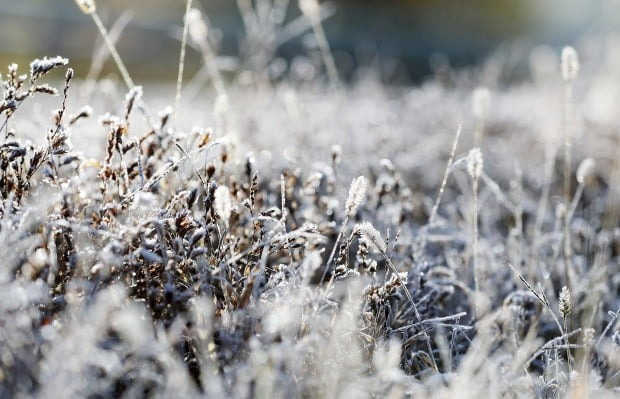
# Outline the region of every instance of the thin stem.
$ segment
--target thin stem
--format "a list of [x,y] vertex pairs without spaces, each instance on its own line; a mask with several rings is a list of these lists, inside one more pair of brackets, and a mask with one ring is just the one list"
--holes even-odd
[[458,144],[462,130],[462,124],[459,124],[452,146],[449,158],[447,162],[442,181],[437,197],[430,214],[428,222],[429,227],[432,227],[445,189],[450,172],[452,164],[454,160],[455,154]]
[[128,72],[123,62],[118,53],[114,44],[109,36],[107,31],[100,18],[96,11],[90,14],[92,18],[100,32],[106,44],[111,55],[116,63],[118,68],[125,83],[130,90],[134,88],[135,85]]
[[[413,308],[415,315],[419,322],[420,323],[424,322],[413,299],[408,289],[406,283],[402,279],[399,274],[395,266],[390,259],[385,251],[380,250],[381,255],[382,255],[389,267],[396,277],[404,292],[408,300],[411,304]],[[430,338],[424,329],[423,332],[428,349],[434,371],[438,373],[438,368],[433,352],[432,347],[430,343]]]
[[569,214],[570,210],[571,174],[571,162],[572,144],[571,135],[572,131],[571,127],[572,99],[573,94],[572,89],[572,84],[567,82],[565,94],[565,116],[564,121],[565,125],[564,138],[564,203],[565,207],[564,220],[564,244],[563,248],[565,273],[565,285],[572,290],[570,282],[570,275],[572,251],[571,243],[570,224],[570,219]]
[[347,216],[342,222],[340,230],[329,257],[321,280],[324,280],[330,265],[333,260],[336,251],[340,240],[342,237],[345,228],[347,223],[348,223],[349,217]]
[[173,121],[173,125],[176,131],[178,113],[180,106],[181,94],[183,77],[184,71],[187,40],[189,29],[188,16],[191,9],[192,0],[187,0],[184,21],[184,25],[179,59],[179,63],[177,79],[174,114]]
[[317,15],[311,14],[309,16],[313,31],[316,38],[326,69],[327,74],[331,85],[335,88],[340,87],[340,81],[339,76],[333,56],[324,30],[320,18],[317,12]]
[[473,255],[473,264],[474,286],[475,297],[474,301],[474,305],[475,317],[478,318],[478,306],[477,306],[479,290],[478,262],[478,179],[474,177],[473,182],[473,249],[472,247]]
[[532,257],[529,268],[528,275],[531,279],[538,262],[538,249],[540,245],[540,238],[542,234],[543,225],[549,197],[551,184],[557,151],[557,146],[553,145],[549,145],[545,154],[544,179],[541,196],[538,205],[537,213],[534,228],[534,234],[532,242],[533,247],[532,252]]

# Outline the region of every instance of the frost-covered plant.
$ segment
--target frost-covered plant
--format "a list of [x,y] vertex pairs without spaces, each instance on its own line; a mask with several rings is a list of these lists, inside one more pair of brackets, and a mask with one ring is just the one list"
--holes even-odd
[[[571,202],[555,216],[548,208],[562,203],[562,176],[543,176],[545,145],[538,135],[554,112],[536,108],[535,98],[550,104],[548,91],[534,85],[493,91],[493,107],[485,113],[484,161],[480,149],[459,155],[460,125],[466,131],[476,120],[460,120],[460,110],[471,96],[470,73],[448,90],[436,81],[404,91],[387,88],[367,77],[345,89],[327,91],[321,84],[296,86],[293,77],[271,82],[248,96],[248,88],[228,81],[225,98],[209,90],[189,107],[181,102],[176,109],[165,106],[174,99],[145,95],[159,114],[142,113],[142,88],[134,85],[124,97],[102,81],[90,108],[73,97],[73,71],[66,70],[62,94],[50,123],[45,107],[24,99],[58,91],[40,82],[49,71],[65,68],[67,60],[56,57],[33,62],[29,78],[12,65],[2,79],[2,112],[6,129],[0,152],[0,397],[443,397],[526,397],[562,395],[615,396],[619,388],[618,337],[619,243],[613,222],[617,207],[611,192],[615,149],[607,127],[593,123],[587,138],[573,148],[575,159],[585,159],[575,172],[578,185]],[[563,229],[570,228],[572,285],[565,284]],[[283,0],[269,8],[261,0],[248,5],[265,25],[264,10],[285,9]],[[489,299],[483,311],[477,312],[478,293]],[[549,204],[540,200],[542,185],[548,184]],[[93,15],[94,2],[77,2]],[[237,129],[240,139],[234,143],[228,132]],[[506,259],[525,260],[507,267]],[[199,126],[187,133],[180,126]],[[204,41],[203,31],[192,34]]]

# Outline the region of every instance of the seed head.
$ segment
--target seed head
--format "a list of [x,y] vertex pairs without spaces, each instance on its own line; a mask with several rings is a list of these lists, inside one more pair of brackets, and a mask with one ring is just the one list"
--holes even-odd
[[58,67],[63,66],[68,64],[68,59],[60,56],[57,56],[49,58],[45,57],[42,59],[36,59],[30,63],[30,69],[31,81],[33,82],[45,75],[53,69]]
[[576,174],[576,177],[579,184],[583,184],[590,178],[593,173],[595,166],[595,161],[591,158],[587,158],[582,160],[578,167]]
[[362,175],[352,181],[345,207],[347,217],[353,216],[356,212],[359,206],[363,200],[366,194],[367,184],[366,180]]
[[301,10],[307,17],[312,18],[318,17],[320,8],[318,3],[317,0],[299,0],[299,6]]
[[562,78],[566,81],[564,82],[570,83],[575,80],[579,71],[579,62],[578,55],[576,51],[573,47],[568,46],[563,48],[561,55],[561,66]]
[[564,286],[561,291],[559,295],[559,309],[561,314],[563,318],[566,318],[571,312],[571,297],[569,289],[565,286]]
[[208,29],[200,11],[197,9],[191,9],[187,15],[187,19],[189,34],[192,40],[196,43],[200,43],[205,41],[208,33]]
[[143,90],[142,86],[135,86],[126,94],[125,101],[125,118],[128,118],[134,106],[135,102],[140,100],[143,95]]
[[387,252],[387,246],[381,235],[370,222],[362,222],[364,223],[357,224],[354,229],[355,232],[361,234],[362,238],[376,250],[379,252],[383,253]]
[[474,180],[478,180],[483,170],[483,158],[482,153],[479,148],[474,148],[470,150],[467,160],[467,170],[469,174]]
[[94,0],[75,0],[78,6],[84,14],[93,14],[96,10],[96,4]]

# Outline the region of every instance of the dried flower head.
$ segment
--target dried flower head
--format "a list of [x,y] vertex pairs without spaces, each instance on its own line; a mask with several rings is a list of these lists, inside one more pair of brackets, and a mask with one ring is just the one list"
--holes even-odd
[[583,184],[592,176],[595,166],[595,161],[591,158],[587,158],[582,160],[578,167],[576,174],[576,178],[579,184]]
[[77,2],[76,3],[83,13],[88,14],[93,14],[96,10],[96,4],[94,0],[74,0]]
[[81,119],[90,117],[92,115],[93,111],[92,107],[88,106],[90,105],[86,105],[81,108],[80,109],[77,114],[71,117],[70,120],[69,124],[73,124],[77,122],[77,121]]
[[479,87],[474,90],[472,97],[472,111],[474,115],[477,119],[486,119],[489,111],[491,99],[491,94],[489,90],[485,87]]
[[45,57],[42,59],[36,59],[30,63],[30,69],[31,81],[35,81],[49,72],[53,69],[57,67],[67,65],[69,61],[67,58],[58,56],[50,58]]
[[567,46],[563,48],[561,55],[561,68],[562,78],[568,83],[574,81],[579,71],[579,62],[578,55],[575,49],[571,46]]
[[370,222],[364,222],[356,225],[354,229],[355,232],[361,234],[362,238],[376,250],[379,252],[383,253],[387,252],[387,246],[381,235]]
[[46,84],[42,84],[44,85],[38,85],[34,87],[34,91],[37,93],[43,93],[53,95],[58,95],[58,90]]
[[127,119],[133,108],[135,103],[141,99],[143,95],[143,90],[142,86],[135,86],[126,94],[125,101],[125,119]]
[[208,29],[200,11],[197,9],[191,9],[187,15],[187,21],[189,32],[190,38],[196,43],[200,43],[207,39]]
[[571,312],[571,299],[570,290],[565,286],[564,286],[561,291],[559,295],[559,309],[561,314],[563,318],[566,318]]
[[354,215],[365,196],[367,187],[367,181],[362,175],[352,181],[345,207],[346,211],[346,216],[350,217]]
[[467,162],[467,170],[469,174],[474,180],[478,180],[482,173],[483,169],[483,158],[481,150],[478,148],[474,148],[469,151]]

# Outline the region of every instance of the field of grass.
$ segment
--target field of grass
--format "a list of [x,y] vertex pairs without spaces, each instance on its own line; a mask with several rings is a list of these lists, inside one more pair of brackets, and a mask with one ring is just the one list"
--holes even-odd
[[[268,61],[272,36],[257,36],[246,42],[257,47],[235,72],[222,73],[203,14],[188,7],[183,37],[204,56],[205,70],[193,79],[179,80],[178,86],[139,86],[139,77],[128,75],[109,35],[88,79],[76,79],[69,60],[61,57],[39,58],[27,66],[10,65],[2,71],[0,174],[0,394],[2,398],[222,397],[243,398],[482,398],[611,398],[620,396],[620,140],[617,38],[587,38],[565,49],[537,48],[518,62],[530,65],[527,79],[507,80],[516,54],[499,52],[478,67],[456,72],[446,65],[419,87],[386,87],[373,70],[360,70],[351,82],[341,82],[313,1],[304,0],[302,10],[317,43],[316,52],[285,67]],[[273,19],[261,19],[251,2],[240,1],[250,32],[278,31]],[[111,54],[120,79],[97,79],[98,65]],[[94,1],[76,0],[78,6],[98,24]]]

